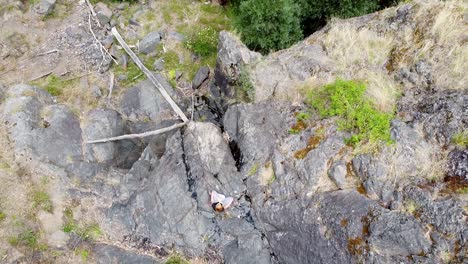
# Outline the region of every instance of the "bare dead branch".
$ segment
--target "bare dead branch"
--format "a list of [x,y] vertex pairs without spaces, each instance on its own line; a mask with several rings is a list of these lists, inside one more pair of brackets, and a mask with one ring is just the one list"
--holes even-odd
[[167,102],[170,104],[173,109],[180,117],[185,123],[189,121],[185,114],[183,112],[170,96],[163,86],[155,77],[144,65],[141,61],[125,42],[115,27],[113,27],[111,31],[115,37],[124,49],[129,55],[135,63],[145,74],[148,78],[158,89]]
[[95,13],[94,8],[90,2],[88,1],[90,0],[85,0],[85,2],[87,6],[90,11],[90,12],[95,19],[99,27],[103,27],[102,26],[99,21],[99,19],[97,19],[97,14]]
[[91,17],[89,14],[88,18],[88,22],[89,30],[91,33],[101,52],[103,57],[103,61],[101,63],[102,66],[102,63],[105,59],[106,55],[105,57],[104,53],[108,55],[109,56],[111,60],[113,60],[116,65],[120,65],[119,64],[113,57],[109,52],[97,38],[93,30],[92,29],[91,21]]
[[58,49],[54,49],[49,51],[41,53],[35,55],[35,57],[37,57],[50,54],[52,53],[56,53],[57,52],[58,54],[59,50]]
[[84,143],[88,144],[103,143],[127,139],[140,138],[156,135],[164,133],[178,128],[182,127],[188,123],[183,122],[185,123],[179,123],[172,126],[156,130],[146,132],[139,134],[129,134],[115,137],[96,140],[88,141]]
[[112,71],[111,70],[109,77],[110,81],[109,79],[109,92],[107,97],[110,101],[111,98],[114,85],[114,75]]

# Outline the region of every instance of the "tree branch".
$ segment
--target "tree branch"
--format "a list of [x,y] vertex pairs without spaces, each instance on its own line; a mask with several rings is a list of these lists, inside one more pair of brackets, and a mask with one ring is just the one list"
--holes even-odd
[[183,122],[185,123],[179,123],[172,126],[156,130],[146,132],[138,134],[129,134],[115,137],[96,140],[88,141],[84,142],[87,144],[104,143],[108,142],[121,140],[125,139],[140,138],[155,135],[161,134],[181,127],[187,124],[187,123]]
[[168,102],[173,109],[180,117],[183,121],[185,123],[189,121],[185,114],[183,112],[170,96],[163,86],[155,77],[144,65],[141,61],[125,42],[115,27],[113,27],[111,31],[114,36],[135,63],[143,72],[148,78],[158,89],[167,102]]

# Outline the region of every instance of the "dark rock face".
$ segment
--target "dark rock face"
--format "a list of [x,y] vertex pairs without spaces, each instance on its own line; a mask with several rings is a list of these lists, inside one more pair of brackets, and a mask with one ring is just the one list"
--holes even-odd
[[[141,121],[145,122],[149,121],[153,121],[157,122],[168,119],[172,119],[173,114],[172,109],[170,106],[157,89],[149,80],[146,80],[141,82],[134,87],[128,90],[121,98],[120,109],[126,118],[131,121]],[[172,88],[162,75],[156,74],[155,76],[163,85],[165,89],[171,96],[177,100]]]
[[382,214],[375,218],[370,225],[369,230],[370,234],[369,241],[369,245],[376,251],[383,255],[390,256],[403,256],[423,254],[427,253],[430,248],[431,244],[428,239],[424,237],[424,231],[420,223],[419,223],[413,218],[402,213],[394,212],[388,212]]
[[[124,128],[124,122],[120,116],[116,111],[108,109],[98,109],[89,112],[83,126],[83,138],[88,141],[118,136],[123,134]],[[117,142],[107,142],[109,143],[86,145],[84,149],[85,160],[89,162],[101,162],[99,163],[109,162],[116,158],[116,150]]]
[[466,91],[455,92],[453,91],[443,91],[426,94],[428,92],[419,92],[423,95],[413,96],[408,96],[399,103],[400,111],[410,113],[413,117],[415,121],[423,123],[425,137],[430,141],[446,145],[450,144],[452,136],[459,131],[459,128],[468,126],[468,95]]
[[156,49],[156,47],[160,42],[162,38],[159,32],[151,32],[143,38],[140,42],[138,47],[140,52],[144,54],[148,54],[152,52]]
[[[133,166],[128,175],[124,176],[117,200],[109,209],[107,214],[114,225],[111,229],[121,231],[110,234],[116,238],[123,236],[144,237],[156,245],[173,245],[191,254],[199,255],[209,250],[208,244],[226,253],[225,263],[270,263],[270,255],[267,244],[262,241],[261,233],[248,221],[249,205],[244,199],[245,187],[235,165],[235,161],[230,153],[228,144],[224,140],[219,129],[209,123],[191,123],[183,133],[178,132],[169,138],[166,145],[166,151],[160,159],[140,160]],[[214,213],[209,200],[209,193],[213,190],[235,197],[235,202],[229,214],[224,216]]]
[[149,256],[139,254],[126,251],[118,247],[102,244],[101,244],[94,247],[94,252],[97,263],[102,264],[109,264],[130,263],[149,264],[164,263],[153,258]]
[[456,149],[451,152],[450,153],[448,157],[449,160],[448,165],[448,175],[452,177],[459,177],[467,182],[468,178],[468,149],[460,150]]
[[223,30],[219,35],[218,54],[215,73],[215,78],[217,86],[219,86],[224,96],[230,97],[234,95],[234,87],[238,82],[242,68],[246,65],[254,63],[261,58],[261,54],[250,51],[238,38]]
[[194,89],[198,89],[203,83],[205,81],[209,78],[210,71],[209,67],[203,66],[205,67],[201,67],[197,72],[192,82],[192,88]]

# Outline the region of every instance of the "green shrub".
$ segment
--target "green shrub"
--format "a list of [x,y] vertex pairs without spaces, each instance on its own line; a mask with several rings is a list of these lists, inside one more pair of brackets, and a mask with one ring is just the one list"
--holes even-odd
[[331,17],[335,17],[346,18],[367,14],[378,10],[381,6],[381,0],[349,0],[345,1],[339,0],[300,0],[298,1],[301,6],[303,11],[301,15],[305,18],[310,19],[327,19]]
[[323,117],[339,116],[339,119],[337,123],[340,129],[348,131],[352,133],[351,137],[347,139],[347,143],[354,145],[362,141],[376,142],[381,141],[388,143],[392,142],[390,134],[390,123],[394,114],[385,113],[378,111],[370,100],[365,97],[366,86],[362,83],[337,79],[334,83],[327,85],[316,91],[314,90],[310,91],[307,96],[308,103]]
[[234,24],[237,29],[241,33],[242,39],[249,48],[266,53],[276,50],[285,48],[298,41],[302,38],[301,22],[300,17],[300,7],[294,0],[265,0],[261,1],[255,0],[245,0],[240,2],[236,12]]
[[185,43],[185,47],[190,50],[194,53],[200,56],[205,57],[212,55],[217,53],[218,37],[218,32],[213,28],[208,26],[194,31],[189,37]]
[[301,39],[303,35],[309,35],[326,24],[326,21],[333,17],[347,18],[367,14],[395,4],[399,1],[397,0],[294,0],[230,0],[234,10],[234,24],[236,28],[242,35],[242,40],[252,49],[265,53],[288,47]]

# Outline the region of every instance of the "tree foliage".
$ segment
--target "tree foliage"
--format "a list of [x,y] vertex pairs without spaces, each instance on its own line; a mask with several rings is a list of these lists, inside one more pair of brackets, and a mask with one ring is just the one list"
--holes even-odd
[[273,50],[285,48],[302,38],[302,35],[299,5],[293,0],[245,0],[240,2],[236,13],[235,24],[236,28],[241,32],[243,41],[251,48],[266,53]]
[[231,0],[231,4],[234,8],[235,24],[237,30],[241,33],[243,41],[252,49],[265,53],[285,48],[298,41],[306,34],[310,34],[325,24],[327,20],[333,17],[347,18],[367,14],[388,6],[397,2],[397,0]]

